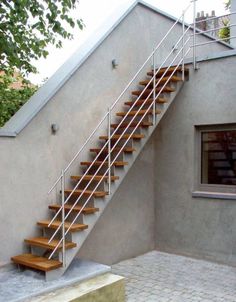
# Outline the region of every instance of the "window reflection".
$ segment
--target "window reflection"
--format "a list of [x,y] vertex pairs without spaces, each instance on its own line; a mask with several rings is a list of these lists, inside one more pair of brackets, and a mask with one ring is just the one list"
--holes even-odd
[[236,130],[230,130],[226,131],[216,131],[202,132],[201,137],[202,154],[201,155],[201,182],[204,184],[211,184],[232,185],[236,185]]

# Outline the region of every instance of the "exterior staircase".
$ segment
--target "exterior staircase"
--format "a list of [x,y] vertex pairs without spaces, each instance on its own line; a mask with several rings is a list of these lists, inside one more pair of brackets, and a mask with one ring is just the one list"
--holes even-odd
[[[81,162],[81,166],[85,169],[83,175],[71,175],[70,180],[74,187],[73,189],[64,188],[63,193],[63,206],[57,203],[49,205],[49,210],[55,217],[51,220],[43,220],[37,222],[38,227],[42,229],[42,236],[25,239],[25,244],[29,245],[29,253],[15,256],[10,259],[19,266],[35,269],[45,273],[47,281],[60,277],[65,271],[78,252],[87,237],[116,191],[122,181],[161,119],[176,96],[184,83],[183,79],[188,79],[188,69],[184,68],[184,72],[182,74],[182,66],[172,67],[159,69],[154,76],[154,70],[149,71],[146,77],[143,81],[139,82],[140,89],[132,92],[132,96],[131,100],[124,103],[124,111],[120,112],[116,112],[115,123],[109,123],[110,132],[106,135],[98,136],[99,144],[89,150],[94,160]],[[152,87],[157,84],[155,91]],[[152,76],[153,80],[149,80]]]
[[[29,253],[16,256],[11,258],[14,263],[20,266],[34,269],[45,273],[46,280],[51,280],[60,277],[67,269],[73,259],[76,255],[114,194],[141,151],[187,79],[190,72],[185,67],[185,58],[192,52],[193,69],[197,70],[196,47],[225,40],[223,39],[198,43],[196,35],[203,35],[204,31],[196,34],[196,1],[191,1],[180,17],[173,24],[145,61],[136,74],[113,104],[97,126],[54,184],[49,193],[56,189],[60,182],[61,203],[49,204],[49,211],[53,219],[36,222],[38,226],[42,231],[42,236],[24,239],[29,249]],[[160,46],[166,47],[165,41],[176,28],[175,37],[179,34],[179,38],[160,66],[156,65],[157,52],[160,50]],[[84,172],[80,175],[70,175],[68,172],[73,163],[78,163],[78,158],[87,149],[91,155],[92,161],[82,161],[81,166]],[[131,84],[138,84],[140,89],[133,91],[130,101],[124,102],[123,97],[125,92],[130,88]],[[193,17],[194,23],[189,25],[185,23],[185,16],[190,8],[193,8]],[[152,68],[146,75],[145,79],[137,83],[137,76],[143,75],[152,64]],[[119,101],[124,107],[124,111],[116,112],[116,105]],[[232,161],[226,154],[224,159],[228,161],[228,170],[232,169],[231,165]],[[107,128],[107,133],[99,136],[97,131]],[[215,167],[216,158],[210,155],[209,159],[213,161],[213,167]],[[70,185],[73,189],[65,187],[65,178]],[[235,175],[227,173],[227,180],[231,175],[235,182]],[[225,148],[221,147],[218,151],[223,152]],[[88,144],[94,146],[88,149]],[[214,177],[218,172],[218,165]],[[182,23],[182,32],[179,28]],[[97,146],[92,145],[97,141]]]

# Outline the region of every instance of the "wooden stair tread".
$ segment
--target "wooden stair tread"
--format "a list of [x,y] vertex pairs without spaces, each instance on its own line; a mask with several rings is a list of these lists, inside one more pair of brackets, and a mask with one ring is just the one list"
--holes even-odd
[[[70,229],[70,232],[80,231],[84,230],[88,228],[88,225],[75,223]],[[37,222],[37,226],[38,225],[42,227],[48,227],[48,226],[50,222],[49,220],[45,220]],[[51,225],[49,228],[53,229],[57,229],[58,227],[61,223],[61,221],[57,220],[55,220]],[[69,227],[71,223],[72,222],[65,222],[65,229],[67,230]]]
[[[136,151],[136,149],[131,147],[126,147],[122,148],[118,147],[116,147],[111,151],[114,152],[120,152],[118,151],[123,150],[121,151],[127,153],[131,153],[135,151]],[[99,153],[101,150],[101,148],[93,148],[89,150],[92,152],[94,152]],[[102,152],[100,153],[106,153],[108,152],[108,148],[104,148]]]
[[[153,101],[153,100],[151,97],[150,99],[144,100],[143,99],[136,101],[138,102],[132,101],[125,102],[125,105],[129,106],[133,106],[134,103],[136,108],[136,106],[144,105],[142,104],[145,103],[145,105],[150,105]],[[167,103],[168,101],[167,99],[163,98],[158,98],[156,101],[156,103],[161,104]]]
[[[58,245],[59,241],[58,239],[54,239],[49,243],[48,244],[49,238],[41,237],[34,237],[36,238],[31,238],[23,240],[26,242],[26,243],[31,245],[40,247],[45,248],[51,250],[53,250]],[[65,247],[66,249],[70,249],[76,247],[76,243],[67,241],[66,243],[65,241]],[[62,248],[62,243],[58,246],[58,250],[61,250]]]
[[[117,128],[119,125],[119,128],[126,128],[129,124],[129,128],[135,128],[138,124],[138,122],[134,122],[130,123],[123,123],[111,124],[112,129],[113,128]],[[144,122],[140,122],[139,126],[137,127],[142,127],[147,128],[145,127],[153,126],[153,123],[151,122],[146,121]],[[133,149],[134,152],[136,150],[132,148],[131,148],[128,149]]]
[[[73,175],[72,174],[71,179],[75,180],[79,180],[83,177],[84,180],[91,180],[93,178],[94,181],[99,181],[103,178],[104,180],[108,180],[108,176],[99,175],[93,176],[95,175],[90,175],[86,174],[88,175]],[[114,181],[119,179],[119,176],[111,176],[111,181]]]
[[[146,90],[142,90],[132,91],[132,95],[139,96],[142,94],[143,98],[144,97],[152,92],[153,89],[144,89]],[[175,90],[176,89],[169,86],[165,86],[164,88],[162,87],[158,87],[154,90],[157,92],[158,92],[162,91],[163,93],[166,92],[174,92]]]
[[[85,207],[82,211],[83,214],[92,214],[100,210],[98,209],[100,208],[90,207]],[[57,204],[52,204],[54,205],[49,205],[49,209],[57,211],[61,208],[61,205]],[[72,211],[75,212],[80,212],[80,211],[82,207],[77,205],[75,206],[74,207]],[[73,205],[69,204],[65,204],[65,211],[70,211]],[[77,179],[75,178],[80,176],[73,176],[70,178]]]
[[[148,110],[148,113],[147,110],[140,110],[139,112],[137,111],[130,111],[128,115],[128,116],[132,116],[136,115],[137,112],[137,116],[140,115],[144,115],[147,111],[147,114],[153,114],[153,110]],[[126,116],[127,112],[120,112],[116,113],[117,116],[121,116],[122,117]],[[161,110],[157,109],[156,112],[156,114],[160,114],[161,112]]]
[[[128,162],[118,161],[116,161],[112,164],[115,166],[123,166],[128,165]],[[103,161],[96,161],[92,164],[95,165],[101,165],[102,163],[105,165],[108,165],[108,161],[105,161],[104,164]],[[81,162],[81,165],[90,165],[93,163],[91,162]]]
[[[160,78],[158,79],[157,77],[156,80],[156,84],[160,81],[160,83],[158,84],[162,84],[168,82],[166,81],[171,82],[177,82],[182,81],[182,78],[174,75],[170,78],[168,77],[164,77],[160,80]],[[150,84],[149,81],[150,83],[150,79],[147,79],[149,80],[145,80],[138,83],[141,85],[145,85],[144,86],[148,85],[148,86],[153,84],[153,82],[152,80]]]
[[[176,67],[176,70],[174,74],[178,72],[181,72],[182,70],[182,66],[179,66],[177,69],[176,66],[172,66],[174,67],[170,67],[166,73],[165,75],[168,75],[172,73],[175,69]],[[164,74],[167,68],[161,68],[159,72],[158,71],[157,76],[160,76]],[[154,72],[153,74],[153,70],[149,72],[147,72],[148,77],[149,76],[153,76]],[[189,70],[188,68],[184,68],[185,75],[186,74],[188,74]]]
[[[83,194],[84,195],[91,195],[92,193],[92,196],[97,197],[105,197],[108,193],[104,191],[94,191],[93,193],[93,190],[85,190]],[[76,196],[74,195],[78,196],[82,194],[83,190],[75,190],[72,195],[73,195]],[[74,190],[67,189],[66,191],[65,189],[65,194],[69,194],[68,195]]]
[[[143,134],[131,134],[133,135],[127,134],[122,134],[124,135],[116,134],[118,135],[114,135],[110,138],[113,140],[116,140],[122,137],[122,139],[129,139],[127,138],[134,139],[141,139],[145,137],[145,135]],[[99,136],[99,139],[102,139],[107,140],[108,138],[108,136]]]
[[56,260],[54,260],[39,256],[31,254],[20,254],[22,255],[18,255],[11,258],[12,261],[17,264],[22,265],[36,269],[46,272],[49,271],[62,267],[62,263],[60,261]]

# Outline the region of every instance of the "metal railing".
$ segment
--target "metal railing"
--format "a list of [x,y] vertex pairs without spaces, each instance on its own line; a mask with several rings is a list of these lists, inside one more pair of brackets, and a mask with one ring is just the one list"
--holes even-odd
[[[112,176],[112,168],[115,162],[130,140],[132,136],[148,115],[152,114],[152,126],[155,127],[156,121],[156,103],[171,78],[181,65],[182,77],[183,82],[185,78],[185,59],[192,49],[192,60],[194,69],[196,69],[196,48],[198,45],[196,42],[196,37],[199,33],[196,28],[196,0],[193,0],[174,23],[161,40],[156,46],[137,72],[105,114],[99,123],[82,146],[63,171],[47,194],[50,194],[60,183],[61,197],[61,206],[48,225],[49,228],[57,218],[61,218],[60,223],[49,240],[49,244],[58,235],[59,239],[58,243],[48,258],[51,259],[58,250],[62,250],[62,258],[63,266],[66,266],[65,248],[66,236],[73,226],[87,205],[102,182],[107,181],[108,189],[107,194],[112,194],[111,178]],[[94,159],[88,166],[86,170],[66,198],[65,196],[65,183],[66,175],[68,171],[95,136],[102,127],[107,123],[107,139],[101,148],[97,153]],[[130,107],[121,120],[112,131],[111,126],[111,118],[114,108],[122,99],[122,98],[150,61],[153,68],[153,74],[143,90]],[[179,38],[172,49],[166,56],[161,65],[157,66],[156,59],[158,51],[172,32],[178,25],[180,30]],[[73,202],[69,210],[65,213],[65,206],[85,179],[91,169],[95,167],[94,164],[104,153],[105,155],[87,183],[84,188],[80,190],[78,196]],[[87,197],[83,202],[82,206],[71,222],[67,221],[69,216],[81,200],[86,194]],[[192,6],[193,12],[193,24],[189,25],[185,23],[185,16],[187,12]],[[124,124],[134,107],[138,108],[128,121],[127,124]],[[114,144],[114,135],[121,131],[118,138]],[[88,190],[96,178],[97,183],[91,190]],[[158,72],[165,67],[161,76],[157,78]],[[151,85],[152,89],[144,99],[145,94]],[[142,101],[141,105],[137,107],[138,102],[142,97]],[[131,125],[133,130],[129,133],[127,132]],[[191,39],[192,45],[187,46]],[[129,136],[124,139],[125,134]],[[96,177],[99,176],[99,180],[97,181]],[[177,48],[181,44],[180,49]],[[164,84],[161,84],[164,80]],[[141,117],[137,120],[140,115]]]

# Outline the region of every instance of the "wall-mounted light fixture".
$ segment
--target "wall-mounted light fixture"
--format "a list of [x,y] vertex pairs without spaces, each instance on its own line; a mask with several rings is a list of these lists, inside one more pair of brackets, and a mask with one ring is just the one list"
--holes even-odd
[[51,128],[52,134],[56,134],[56,133],[59,129],[59,128],[58,124],[54,123],[52,125],[51,123]]
[[119,65],[117,60],[115,59],[113,59],[112,62],[112,68],[115,69],[119,66],[117,65]]

